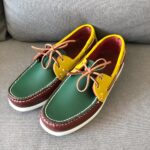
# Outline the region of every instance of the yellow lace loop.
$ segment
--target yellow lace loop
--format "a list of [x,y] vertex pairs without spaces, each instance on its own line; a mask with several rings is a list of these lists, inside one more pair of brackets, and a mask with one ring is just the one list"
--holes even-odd
[[[44,48],[40,48],[33,46],[31,46],[32,48],[38,52],[33,59],[34,60],[36,60],[41,57],[41,62],[43,69],[47,69],[50,65],[52,60],[54,60],[55,63],[56,61],[56,63],[59,67],[59,64],[57,60],[55,60],[57,59],[53,57],[54,53],[58,54],[58,57],[59,55],[62,60],[63,60],[62,54],[59,52],[59,49],[62,49],[68,46],[69,43],[75,42],[75,40],[69,40],[65,41],[59,44],[55,45],[49,44],[45,44],[45,47]],[[47,57],[48,55],[48,62],[46,64],[44,63],[45,57]]]
[[[89,69],[86,64],[85,62],[83,65],[84,69],[83,71],[79,70],[75,71],[77,72],[71,72],[67,74],[70,75],[82,74],[77,81],[76,85],[77,89],[79,92],[83,92],[86,91],[89,85],[90,81],[90,79],[95,83],[97,87],[99,86],[98,82],[94,79],[95,78],[91,76],[94,75],[101,77],[99,78],[102,78],[102,73],[97,72],[103,69],[109,64],[111,63],[111,61],[107,61],[103,58],[99,58],[101,59],[96,60]],[[82,89],[79,88],[79,85],[81,81],[84,77],[87,77],[85,87]]]

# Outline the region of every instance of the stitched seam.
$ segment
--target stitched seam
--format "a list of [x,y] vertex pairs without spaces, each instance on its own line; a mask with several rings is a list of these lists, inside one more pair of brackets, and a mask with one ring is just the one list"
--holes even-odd
[[46,117],[53,121],[58,122],[62,122],[67,121],[83,113],[93,105],[94,102],[95,104],[96,98],[94,100],[89,106],[79,113],[71,117],[70,117],[67,119],[59,121],[57,120],[51,119],[46,112],[48,106],[53,99],[56,94],[57,94],[64,84],[69,78],[71,76],[69,76],[58,89],[52,97],[50,101],[49,99],[48,105],[47,103],[45,110]]
[[93,38],[92,41],[87,48],[88,49],[86,50],[91,49],[92,44],[95,42],[95,38]]
[[48,118],[49,118],[46,112],[47,108],[49,104],[53,99],[54,97],[59,91],[64,84],[69,78],[70,76],[69,77],[65,79],[65,80],[57,90],[51,98],[47,104],[44,110],[45,110],[45,113]]
[[22,103],[30,101],[37,97],[41,95],[47,91],[55,85],[57,83],[55,83],[57,80],[51,84],[48,88],[44,90],[40,93],[36,95],[35,96],[30,98],[30,99],[24,100],[18,101],[20,100],[10,99],[15,102]]
[[12,90],[12,88],[15,87],[13,86],[17,84],[17,83],[23,75],[29,71],[36,63],[38,61],[36,61],[27,69],[15,80],[11,86],[10,91],[10,93],[14,96],[16,95],[13,95]]
[[61,66],[60,70],[61,68],[61,72],[62,71],[60,74],[59,72],[59,76],[62,80],[62,77],[63,79],[62,72],[64,73],[68,74],[67,73],[69,72],[63,68],[63,66]]
[[[52,125],[55,124],[57,126],[64,126],[70,124],[75,121],[78,120],[83,117],[87,114],[90,112],[88,111],[91,111],[94,107],[96,105],[92,106],[89,110],[78,117],[73,119],[73,120],[68,121],[70,122],[60,123],[62,124],[51,123],[46,120],[42,114],[42,118],[48,125]],[[96,97],[95,99],[97,99]]]
[[[18,100],[26,99],[27,97],[27,99],[31,97],[36,95],[36,94],[40,92],[51,85],[56,79],[55,77],[51,82],[39,90],[28,96],[22,97],[17,97]],[[16,85],[14,84],[18,84],[17,83],[23,75],[27,73],[36,63],[38,61],[35,61],[25,72],[20,75],[20,77],[15,80],[10,89],[10,92],[12,96],[16,97],[12,92],[12,88]]]
[[78,116],[80,116],[80,115],[88,110],[91,110],[89,108],[96,102],[94,98],[94,101],[86,108],[82,111],[77,114],[73,115],[74,116],[67,118],[69,119],[62,120],[60,121],[52,119],[51,118],[47,116],[50,120],[55,122],[59,122],[59,123],[68,121]]
[[[36,96],[37,93],[41,92],[47,88],[49,89],[52,85],[50,84],[55,84],[55,82],[56,78],[53,79],[55,80],[53,80],[47,85],[43,87],[43,88],[29,96],[25,97],[17,97],[17,100],[28,99],[29,98],[30,100],[30,97]],[[15,95],[15,97],[16,97],[16,96]]]

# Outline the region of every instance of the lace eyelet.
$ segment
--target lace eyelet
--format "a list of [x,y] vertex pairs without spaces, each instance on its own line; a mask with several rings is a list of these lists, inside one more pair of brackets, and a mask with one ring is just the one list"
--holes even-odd
[[57,67],[60,68],[60,66],[61,65],[57,64]]
[[96,85],[96,88],[99,88],[99,85]]

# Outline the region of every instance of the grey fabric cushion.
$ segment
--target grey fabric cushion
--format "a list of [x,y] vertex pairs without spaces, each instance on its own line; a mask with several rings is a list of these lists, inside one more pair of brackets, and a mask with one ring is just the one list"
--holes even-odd
[[112,90],[105,105],[100,113],[93,121],[83,128],[75,133],[64,137],[55,137],[47,134],[39,125],[39,115],[40,109],[27,113],[20,113],[15,111],[8,105],[7,98],[7,89],[10,84],[30,63],[31,59],[35,52],[31,50],[30,45],[43,46],[40,44],[27,43],[10,40],[0,43],[0,72],[1,76],[0,81],[0,149],[3,150],[72,150],[150,150],[150,68],[149,70],[150,62],[150,45],[139,45],[127,44],[127,54],[124,69],[119,79]]
[[0,0],[0,41],[5,40],[6,34],[6,29],[5,20],[4,17],[5,19],[4,12],[3,4],[2,0]]
[[118,33],[124,36],[128,41],[150,43],[150,1],[148,0],[101,0],[55,0],[56,1],[50,0],[34,0],[30,1],[18,0],[13,1],[11,0],[4,0],[8,27],[9,31],[14,38],[18,40],[29,41],[40,41],[38,40],[47,41],[55,41],[60,39],[69,32],[76,27],[82,24],[87,23],[93,24],[96,28],[99,38],[107,34],[112,33]]

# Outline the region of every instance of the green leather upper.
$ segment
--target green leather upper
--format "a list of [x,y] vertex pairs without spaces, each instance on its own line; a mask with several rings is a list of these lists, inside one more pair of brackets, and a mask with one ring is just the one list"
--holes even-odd
[[48,69],[43,69],[40,61],[35,61],[18,79],[12,84],[9,90],[10,90],[9,92],[16,97],[23,98],[29,96],[30,96],[36,92],[40,90],[50,84],[55,78],[56,77],[53,71],[53,66],[52,68],[53,63]]
[[[20,98],[20,100],[32,95],[33,95],[49,85],[55,80],[56,76],[53,70],[53,67],[54,61],[52,60],[51,64],[48,69],[43,69],[40,61],[36,60],[38,61],[33,62],[30,67],[26,69],[25,72],[23,72],[15,82],[10,86],[9,91],[10,94],[18,98]],[[60,53],[65,55],[67,53],[62,49],[61,48]],[[47,63],[48,59],[48,57],[46,57],[45,56],[44,63]],[[58,55],[54,54],[55,57]]]
[[[52,96],[49,100],[44,109],[45,113],[46,116],[51,119],[59,122],[66,120],[73,117],[77,115],[88,108],[88,107],[96,102],[94,93],[93,95],[92,86],[93,82],[91,80],[88,89],[84,92],[82,93],[78,91],[76,87],[76,83],[80,75],[74,75],[67,78],[66,79],[61,85],[58,89]],[[81,89],[85,84],[85,77],[82,81],[81,79],[81,85],[80,83]],[[91,65],[90,63],[89,65]]]

